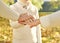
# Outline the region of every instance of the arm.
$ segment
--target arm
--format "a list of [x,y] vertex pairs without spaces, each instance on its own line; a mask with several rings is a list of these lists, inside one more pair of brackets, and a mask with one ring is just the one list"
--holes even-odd
[[60,11],[58,11],[49,15],[44,16],[40,18],[41,23],[44,28],[48,28],[55,27],[60,27]]
[[[16,3],[10,6],[11,10],[15,11],[16,12],[20,14],[18,16],[21,16],[22,13],[22,16],[25,12],[26,13],[24,9],[19,5]],[[21,24],[17,22],[19,21],[16,21],[10,20],[10,25],[14,28],[18,28],[24,26]],[[18,6],[19,6],[19,7],[18,8]],[[20,18],[21,17],[19,17],[19,18]]]
[[[22,39],[21,42],[26,42],[26,43],[29,43],[30,42],[30,43],[33,43],[33,40],[32,40],[32,34],[31,33],[30,27],[26,25],[26,26],[21,25],[18,23],[18,21],[10,21],[10,23],[13,28],[16,28],[14,29],[15,31],[14,33],[16,34],[14,36],[16,36],[16,39],[18,37],[19,39]],[[18,8],[13,5],[13,6],[10,7],[12,10],[14,10],[20,14],[22,13],[22,9],[24,13],[24,10],[19,7]],[[18,34],[19,32],[20,34]],[[23,41],[24,39],[25,41]],[[17,9],[19,9],[17,10]],[[19,11],[20,10],[20,11]],[[21,13],[20,12],[21,12]],[[15,29],[16,29],[16,30]],[[17,32],[17,33],[16,32]],[[21,35],[21,36],[20,36]],[[27,41],[28,40],[28,41]]]
[[15,12],[12,10],[7,6],[0,0],[0,16],[6,18],[7,19],[16,20],[14,21],[18,20],[19,17],[17,12]]

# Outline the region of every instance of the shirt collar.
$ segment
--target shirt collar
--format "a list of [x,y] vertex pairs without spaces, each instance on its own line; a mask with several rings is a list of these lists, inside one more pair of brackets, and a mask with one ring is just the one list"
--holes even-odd
[[17,3],[23,6],[26,6],[28,10],[31,5],[31,2],[29,2],[29,5],[27,5],[19,1]]
[[24,6],[30,6],[26,4],[25,4],[22,2],[18,1],[18,3]]

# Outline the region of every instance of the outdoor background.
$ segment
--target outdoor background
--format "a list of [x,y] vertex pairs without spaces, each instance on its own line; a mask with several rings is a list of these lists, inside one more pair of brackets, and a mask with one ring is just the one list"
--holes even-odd
[[[39,11],[39,15],[40,17],[43,16],[50,14],[56,11],[60,10],[60,0],[31,0],[32,4],[33,4],[37,7]],[[53,27],[50,29],[51,28],[47,29],[44,29],[43,26],[41,30],[42,32],[42,43],[60,43],[60,28],[58,27]],[[9,24],[9,20],[8,20],[4,18],[0,17],[0,43],[11,43],[12,41],[12,36],[13,34],[12,35],[13,30],[10,26]],[[5,3],[9,6],[15,3],[17,1],[15,0],[3,0],[4,2]]]

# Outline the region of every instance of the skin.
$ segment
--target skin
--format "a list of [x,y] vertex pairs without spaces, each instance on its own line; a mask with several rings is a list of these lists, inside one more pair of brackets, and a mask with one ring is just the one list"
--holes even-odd
[[31,28],[40,24],[40,20],[38,19],[34,19],[34,17],[30,15],[24,14],[22,14],[19,19],[18,22],[19,23],[25,25],[29,25],[30,27]]

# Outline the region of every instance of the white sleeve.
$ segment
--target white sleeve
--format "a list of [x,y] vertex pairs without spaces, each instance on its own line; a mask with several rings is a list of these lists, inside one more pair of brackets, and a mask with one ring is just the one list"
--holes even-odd
[[[38,43],[42,43],[41,32],[41,25],[40,24],[36,27],[37,29],[37,37]],[[39,19],[38,9],[35,7],[35,13],[36,19]]]
[[38,9],[35,7],[35,13],[36,19],[39,19]]
[[[15,30],[15,28],[19,28],[21,25],[17,22],[19,21],[16,21],[10,20],[10,24]],[[11,10],[12,10],[18,13],[18,12],[14,6],[14,4],[10,6]],[[18,16],[20,16],[19,14]]]
[[41,23],[43,27],[47,28],[52,27],[60,27],[60,11],[56,11],[58,12],[52,13],[52,14],[41,17],[40,18]]
[[[25,13],[24,9],[22,9],[21,5],[20,7],[16,5],[19,5],[16,3],[10,6],[11,10],[15,11],[15,12],[19,13],[18,16],[19,16],[24,13]],[[17,22],[19,21],[16,21],[10,20],[10,25],[14,28],[18,28],[23,26],[19,23]]]
[[10,6],[11,9],[20,14],[17,15],[20,16],[22,14],[27,13],[27,10],[23,8],[20,4],[20,2],[19,4],[18,2]]
[[31,3],[30,8],[29,10],[28,8],[28,12],[36,19],[39,19],[38,9],[33,5]]
[[0,0],[0,16],[10,20],[14,20],[14,21],[18,20],[19,17],[17,12],[15,12],[12,10],[5,4]]

